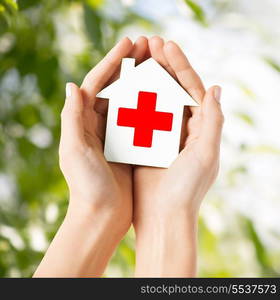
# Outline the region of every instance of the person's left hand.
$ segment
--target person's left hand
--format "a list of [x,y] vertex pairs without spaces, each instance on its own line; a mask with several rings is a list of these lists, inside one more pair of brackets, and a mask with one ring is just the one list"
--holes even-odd
[[[180,152],[176,160],[167,169],[144,166],[134,166],[134,224],[137,241],[137,266],[136,274],[142,276],[149,276],[151,271],[153,276],[189,276],[194,274],[195,265],[184,267],[184,262],[191,264],[195,259],[184,259],[189,250],[194,256],[195,252],[195,235],[198,212],[202,200],[217,176],[219,165],[219,154],[223,116],[220,104],[220,97],[221,89],[217,86],[212,87],[206,93],[200,78],[191,66],[181,49],[173,42],[165,42],[159,37],[149,38],[149,49],[151,57],[164,67],[200,105],[199,107],[186,107],[183,120],[181,138]],[[170,262],[165,264],[164,259]],[[189,236],[189,241],[185,240]]]

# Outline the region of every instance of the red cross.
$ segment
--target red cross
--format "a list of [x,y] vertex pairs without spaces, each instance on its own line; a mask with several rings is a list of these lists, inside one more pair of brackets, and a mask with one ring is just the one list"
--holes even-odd
[[134,133],[134,138],[133,145],[143,147],[152,147],[153,130],[171,131],[172,129],[173,114],[164,112],[155,111],[157,94],[152,92],[148,92],[140,91],[138,95],[138,100],[137,109],[126,108],[120,107],[118,113],[117,126],[133,127],[135,128]]

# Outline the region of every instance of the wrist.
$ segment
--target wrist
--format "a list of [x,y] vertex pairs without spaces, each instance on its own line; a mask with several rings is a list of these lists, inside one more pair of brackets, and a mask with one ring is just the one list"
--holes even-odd
[[71,198],[69,204],[65,218],[68,223],[73,223],[77,224],[77,226],[81,225],[89,228],[95,230],[98,223],[102,229],[105,233],[108,231],[110,235],[114,235],[118,239],[120,240],[130,227],[131,223],[131,218],[120,216],[124,213],[119,209],[108,207],[96,205],[93,204],[88,201],[83,201],[83,199],[75,199]]
[[100,214],[89,214],[82,209],[69,205],[67,213],[43,260],[34,275],[36,277],[98,277],[102,275],[107,264],[122,236],[113,222],[106,217]]
[[188,230],[192,230],[196,231],[198,219],[198,211],[194,210],[182,209],[169,206],[165,208],[162,206],[158,208],[154,207],[153,209],[145,210],[144,213],[136,213],[134,220],[134,225],[136,236],[141,234],[146,235],[152,234],[151,228],[155,228],[155,234],[159,232],[165,233],[167,232],[165,229],[175,230],[182,227]]
[[175,213],[177,214],[169,213],[164,215],[162,214],[146,222],[142,221],[134,225],[135,229],[136,236],[136,240],[151,239],[156,239],[160,237],[163,241],[172,239],[175,235],[179,235],[181,234],[191,239],[192,238],[196,237],[198,224],[198,220],[197,216],[193,215],[189,215],[181,212]]
[[166,214],[165,216],[161,215],[161,218],[155,218],[153,223],[148,226],[139,226],[135,228],[136,234],[136,276],[143,277],[170,277],[194,277],[196,273],[197,238],[197,216],[193,215],[189,215],[184,212],[179,212],[175,214],[171,213]]

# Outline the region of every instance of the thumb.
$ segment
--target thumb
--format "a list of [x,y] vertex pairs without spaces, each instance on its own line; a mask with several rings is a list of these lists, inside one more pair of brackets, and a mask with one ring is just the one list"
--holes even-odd
[[61,143],[63,147],[74,145],[78,143],[83,141],[84,137],[83,122],[83,100],[81,92],[79,88],[76,84],[72,83],[66,83],[66,96],[65,103],[63,109],[61,113]]
[[214,149],[219,148],[221,139],[221,135],[224,119],[223,113],[222,112],[220,103],[221,93],[221,88],[218,86],[214,86],[207,90],[202,103],[202,124],[201,141],[206,150],[210,148]]

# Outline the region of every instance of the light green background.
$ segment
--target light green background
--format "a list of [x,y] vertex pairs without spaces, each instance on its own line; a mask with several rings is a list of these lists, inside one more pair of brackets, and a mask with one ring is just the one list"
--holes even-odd
[[[115,1],[90,0],[86,1],[54,0],[45,1],[29,0],[0,0],[0,277],[31,276],[43,255],[63,218],[67,204],[67,187],[59,170],[57,150],[60,132],[60,113],[64,99],[64,87],[67,80],[80,84],[83,77],[91,67],[97,63],[119,38],[126,35],[134,39],[140,34],[148,35],[159,34],[168,39],[174,39],[182,46],[195,68],[199,71],[206,85],[219,84],[224,87],[222,103],[226,119],[222,146],[221,169],[218,180],[205,199],[201,211],[199,231],[199,276],[280,276],[280,203],[280,141],[279,137],[280,69],[280,2],[271,0],[217,0],[191,1],[153,0],[149,1],[131,0]],[[116,251],[105,276],[132,276],[134,265],[134,237],[132,229]]]

